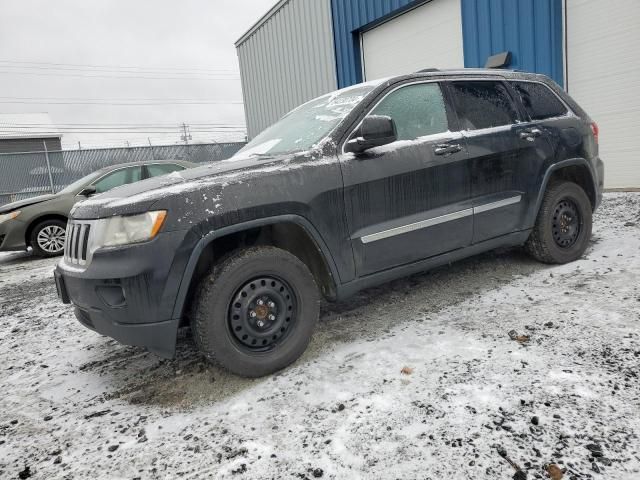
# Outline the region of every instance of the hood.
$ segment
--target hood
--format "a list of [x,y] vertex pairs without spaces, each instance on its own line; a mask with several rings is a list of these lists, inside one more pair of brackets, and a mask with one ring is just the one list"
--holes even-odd
[[171,196],[192,192],[203,188],[212,187],[259,172],[274,171],[279,169],[288,164],[294,155],[234,157],[232,159],[210,163],[195,168],[179,171],[116,188],[105,193],[77,203],[71,212],[73,218],[84,219],[99,218],[117,215],[133,214],[147,211],[158,201]]
[[0,207],[0,214],[8,213],[15,210],[47,201],[56,197],[56,194],[47,194],[49,195],[44,195],[33,197],[27,199],[14,202],[1,206]]

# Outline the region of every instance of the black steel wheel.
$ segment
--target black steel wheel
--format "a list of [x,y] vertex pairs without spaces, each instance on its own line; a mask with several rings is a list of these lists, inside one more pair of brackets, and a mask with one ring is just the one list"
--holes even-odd
[[251,280],[238,289],[229,307],[228,325],[233,335],[242,347],[254,352],[264,352],[273,348],[280,342],[284,341],[288,333],[293,329],[297,315],[296,297],[291,287],[284,281],[275,277],[266,276]]
[[545,191],[540,209],[532,232],[524,247],[535,258],[543,263],[562,264],[576,260],[584,254],[590,240],[592,227],[592,204],[584,190],[578,185],[571,182],[565,181],[551,184]]
[[313,276],[305,264],[293,254],[275,247],[265,246],[250,248],[236,252],[214,266],[210,274],[204,278],[195,299],[191,320],[193,336],[197,346],[207,359],[215,361],[232,372],[245,377],[257,377],[269,374],[284,368],[296,360],[306,349],[319,315],[319,292]]
[[581,222],[580,211],[574,202],[569,198],[563,198],[557,204],[554,210],[552,225],[552,232],[554,240],[559,247],[564,248],[568,248],[574,245],[578,238],[581,228]]

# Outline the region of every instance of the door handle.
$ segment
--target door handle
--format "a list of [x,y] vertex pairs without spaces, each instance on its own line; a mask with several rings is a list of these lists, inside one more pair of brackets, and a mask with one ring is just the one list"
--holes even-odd
[[519,133],[519,137],[522,139],[532,142],[538,137],[542,136],[542,132],[540,129],[536,128],[532,128],[530,129],[524,130]]
[[535,138],[530,132],[526,131],[522,131],[519,133],[519,137],[524,140],[526,140],[532,142],[536,139]]
[[463,149],[459,144],[439,144],[434,147],[434,153],[437,155],[447,155],[459,152]]

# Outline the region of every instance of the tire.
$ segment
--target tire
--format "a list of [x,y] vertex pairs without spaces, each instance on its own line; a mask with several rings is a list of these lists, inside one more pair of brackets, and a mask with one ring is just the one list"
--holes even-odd
[[44,258],[58,256],[64,254],[64,248],[66,228],[66,223],[60,220],[54,219],[42,221],[35,226],[31,232],[30,239],[30,244],[35,255]]
[[525,245],[526,250],[536,259],[544,263],[553,264],[562,264],[578,260],[584,253],[590,240],[592,231],[592,206],[584,190],[576,184],[571,182],[553,183],[547,188],[532,232]]
[[319,316],[319,291],[312,274],[304,263],[288,252],[274,247],[264,246],[250,248],[236,252],[221,260],[203,280],[196,296],[191,321],[192,332],[196,345],[208,360],[215,361],[234,374],[246,377],[258,377],[270,374],[286,367],[300,357],[307,347]]

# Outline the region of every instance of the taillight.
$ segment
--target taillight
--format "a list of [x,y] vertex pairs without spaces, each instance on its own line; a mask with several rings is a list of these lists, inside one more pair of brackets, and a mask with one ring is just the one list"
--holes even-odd
[[590,126],[596,143],[597,145],[599,142],[599,128],[596,122],[592,122]]

